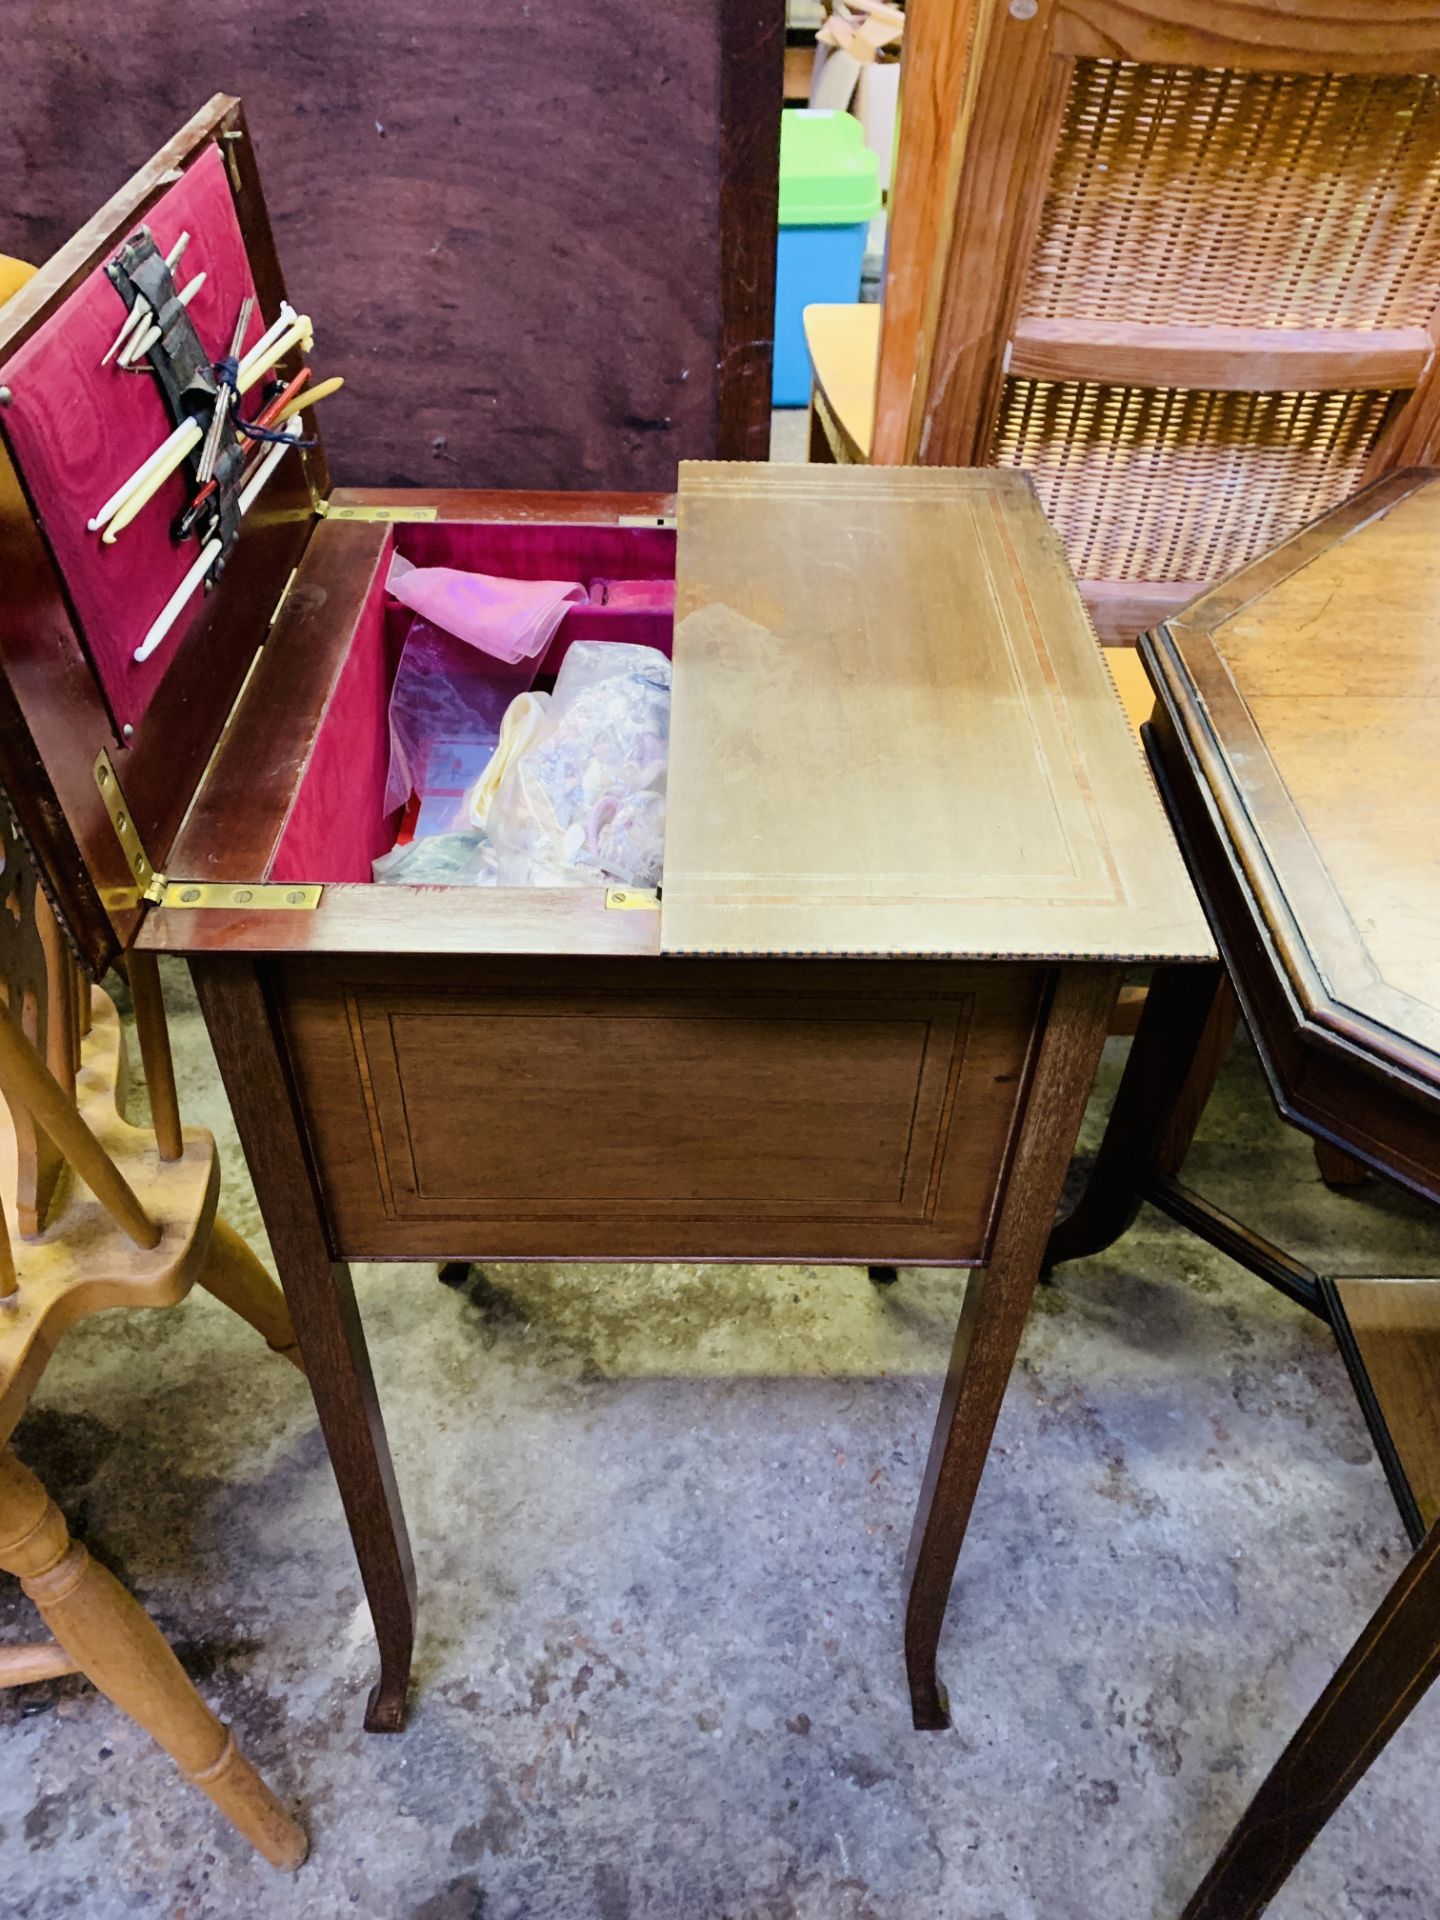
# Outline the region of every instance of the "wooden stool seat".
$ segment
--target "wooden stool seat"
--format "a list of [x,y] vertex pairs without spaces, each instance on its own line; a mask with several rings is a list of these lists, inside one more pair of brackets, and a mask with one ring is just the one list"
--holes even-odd
[[810,440],[810,460],[846,464],[865,464],[869,461],[874,429],[876,377],[880,346],[881,308],[875,303],[847,305],[815,304],[804,308],[803,325],[813,373]]
[[[42,1234],[26,1240],[23,1250],[24,1283],[0,1315],[0,1443],[7,1439],[53,1351],[67,1330],[94,1312],[121,1306],[169,1306],[184,1298],[203,1269],[218,1202],[219,1170],[212,1136],[197,1129],[184,1129],[185,1157],[168,1163],[157,1158],[153,1134],[129,1125],[117,1109],[123,1079],[124,1038],[119,1016],[108,994],[94,990],[91,1033],[86,1037],[75,1087],[78,1111],[161,1231],[157,1246],[137,1249],[103,1206],[78,1179],[69,1181]],[[15,1202],[15,1133],[0,1108],[0,1180],[4,1183],[6,1223],[14,1239],[18,1233]]]

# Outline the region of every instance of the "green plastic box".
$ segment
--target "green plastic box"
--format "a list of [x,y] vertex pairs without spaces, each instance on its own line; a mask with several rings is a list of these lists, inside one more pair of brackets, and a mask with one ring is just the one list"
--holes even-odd
[[844,112],[786,109],[781,117],[779,210],[772,403],[777,407],[805,405],[809,398],[810,370],[803,329],[803,309],[811,303],[853,303],[858,299],[867,228],[881,205],[877,156],[866,147],[859,119]]

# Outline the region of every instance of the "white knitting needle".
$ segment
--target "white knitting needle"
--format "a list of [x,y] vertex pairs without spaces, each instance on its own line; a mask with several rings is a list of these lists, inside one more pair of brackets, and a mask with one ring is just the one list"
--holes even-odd
[[[116,339],[102,359],[101,366],[108,364],[136,326],[152,311],[148,300],[140,294],[130,309]],[[190,237],[188,231],[182,231],[165,260],[166,267],[172,270],[188,245]]]
[[[143,662],[163,641],[188,601],[199,587],[223,547],[218,536],[205,544],[135,651],[133,657],[136,662]],[[289,449],[287,443],[300,437],[300,428],[297,421],[292,431],[287,434],[287,442],[273,445],[261,461],[253,477],[240,494],[238,508],[241,518],[247,513],[275,468]]]
[[237,381],[237,395],[243,396],[280,360],[297,346],[308,352],[313,346],[313,323],[308,315],[294,316],[285,329],[262,351],[251,352],[239,366]]
[[[120,367],[129,368],[143,358],[160,338],[162,330],[158,324],[151,324],[134,337],[121,354],[118,363]],[[202,271],[189,282],[178,296],[179,304],[188,306],[205,282],[207,275]]]
[[111,346],[102,359],[100,366],[106,366],[138,326],[150,315],[152,310],[148,301],[144,296],[139,295],[129,310],[120,330]]
[[261,354],[267,351],[274,340],[278,339],[293,321],[298,317],[294,308],[286,301],[282,301],[278,318],[242,357],[240,363],[242,371]]
[[135,488],[144,483],[163,462],[177,438],[184,434],[189,423],[185,423],[154,451],[136,472],[129,476],[87,523],[88,529],[93,532],[102,528]]
[[[110,545],[204,437],[204,428],[194,419],[180,424],[168,438],[116,492],[89,524],[92,531],[104,526],[103,542]],[[267,373],[272,360],[278,360],[297,343],[309,348],[313,341],[312,324],[308,316],[297,316],[260,364],[247,363],[238,377],[238,393],[243,396]]]

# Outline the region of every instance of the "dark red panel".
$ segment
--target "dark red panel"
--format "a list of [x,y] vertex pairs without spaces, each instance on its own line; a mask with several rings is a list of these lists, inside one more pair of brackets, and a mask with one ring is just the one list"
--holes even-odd
[[[14,459],[69,590],[90,659],[96,668],[117,725],[138,724],[187,633],[205,611],[205,595],[198,592],[163,644],[142,664],[132,654],[199,551],[195,538],[177,545],[170,537],[171,522],[189,499],[188,468],[176,473],[109,547],[86,522],[172,430],[173,419],[154,376],[99,365],[125,316],[126,307],[100,265],[0,369],[0,383],[12,392],[4,420]],[[204,346],[217,360],[227,351],[241,301],[255,290],[220,151],[211,146],[152,210],[147,221],[161,251],[167,251],[183,231],[192,236],[174,274],[181,287],[202,272],[207,278],[188,308]],[[258,305],[247,330],[246,345],[258,339],[273,314],[262,317]]]

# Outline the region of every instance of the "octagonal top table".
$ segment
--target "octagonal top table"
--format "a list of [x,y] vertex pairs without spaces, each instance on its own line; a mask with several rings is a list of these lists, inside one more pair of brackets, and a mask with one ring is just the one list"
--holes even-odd
[[[1372,486],[1194,603],[1141,642],[1157,705],[1145,732],[1153,768],[1280,1112],[1329,1148],[1432,1202],[1440,1201],[1440,476],[1410,471]],[[1219,970],[1158,969],[1088,1188],[1050,1242],[1052,1265],[1108,1245],[1148,1199],[1327,1320],[1334,1328],[1419,1551],[1274,1769],[1186,1913],[1186,1920],[1242,1920],[1261,1911],[1295,1861],[1440,1669],[1440,1280],[1379,1276],[1338,1280],[1320,1275],[1180,1183],[1178,1169],[1224,1048],[1214,1044],[1224,979]]]

